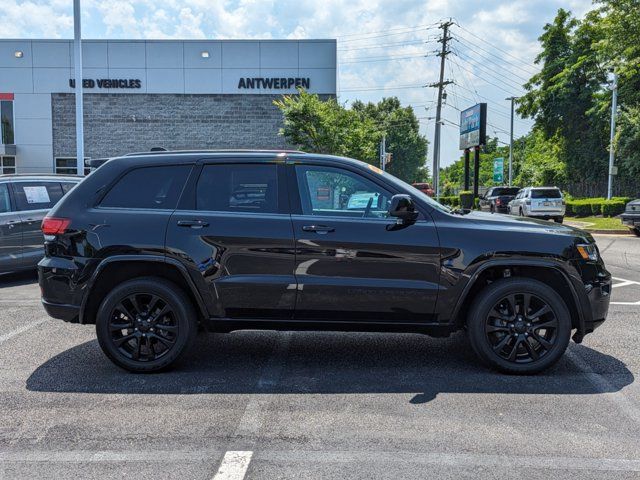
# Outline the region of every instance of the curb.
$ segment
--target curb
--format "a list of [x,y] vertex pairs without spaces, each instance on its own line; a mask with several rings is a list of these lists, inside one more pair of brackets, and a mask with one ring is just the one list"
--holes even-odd
[[599,230],[583,229],[586,231],[590,233],[599,234],[613,234],[622,235],[620,234],[628,235],[632,235],[632,233],[630,229],[620,230]]

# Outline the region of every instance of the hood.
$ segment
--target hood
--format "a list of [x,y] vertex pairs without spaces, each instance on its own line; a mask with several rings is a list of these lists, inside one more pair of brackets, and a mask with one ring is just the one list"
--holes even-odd
[[539,234],[544,233],[582,238],[590,242],[594,242],[593,238],[590,233],[580,229],[566,225],[553,222],[525,217],[519,217],[507,215],[493,214],[485,212],[473,211],[463,217],[478,224],[483,224],[490,228],[498,230],[508,230],[535,233]]

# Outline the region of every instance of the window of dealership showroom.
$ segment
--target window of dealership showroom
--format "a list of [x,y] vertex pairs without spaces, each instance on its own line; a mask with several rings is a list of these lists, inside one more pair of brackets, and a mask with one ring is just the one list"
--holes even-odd
[[[104,158],[161,147],[169,149],[220,148],[291,148],[279,133],[283,117],[273,102],[284,94],[295,94],[299,88],[327,97],[336,95],[336,40],[257,40],[199,41],[83,40],[84,155],[89,159]],[[0,97],[2,112],[2,142],[0,146],[0,173],[73,173],[76,155],[75,124],[75,92],[73,48],[72,40],[0,40]]]

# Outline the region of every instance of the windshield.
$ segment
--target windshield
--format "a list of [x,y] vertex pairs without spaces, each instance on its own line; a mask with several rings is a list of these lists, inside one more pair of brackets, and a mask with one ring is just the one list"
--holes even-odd
[[514,195],[515,196],[521,188],[494,188],[492,192],[492,196]]
[[561,193],[559,189],[552,188],[550,189],[533,189],[531,192],[531,198],[535,199],[550,198],[561,198]]

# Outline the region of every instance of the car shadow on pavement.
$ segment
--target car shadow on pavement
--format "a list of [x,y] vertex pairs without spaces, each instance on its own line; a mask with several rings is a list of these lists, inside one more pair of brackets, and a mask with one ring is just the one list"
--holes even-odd
[[[533,376],[512,376],[496,373],[479,364],[463,334],[459,333],[443,340],[411,334],[336,333],[328,332],[277,332],[243,331],[226,334],[202,335],[191,352],[171,371],[153,374],[130,374],[113,365],[102,353],[96,341],[89,341],[68,349],[39,366],[28,378],[26,386],[30,391],[120,394],[346,394],[401,393],[413,394],[410,403],[419,404],[432,400],[441,392],[457,393],[522,394],[593,394],[619,390],[634,381],[634,376],[620,360],[582,345],[570,345],[570,354],[565,356],[552,368],[541,374]],[[589,372],[582,371],[578,364],[589,365]],[[595,382],[592,373],[602,374]],[[571,361],[577,355],[582,362]]]

